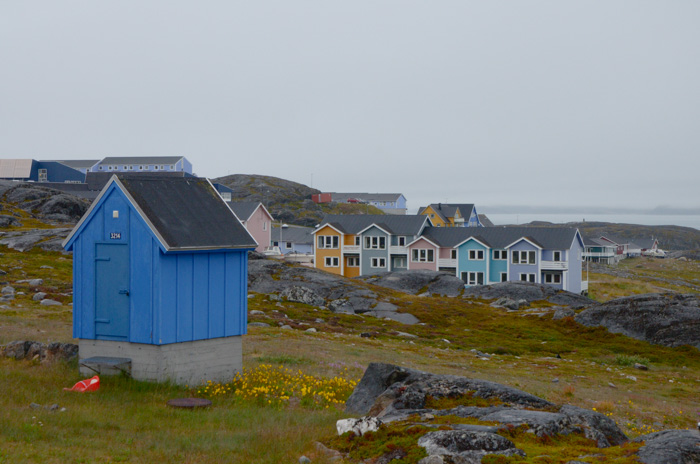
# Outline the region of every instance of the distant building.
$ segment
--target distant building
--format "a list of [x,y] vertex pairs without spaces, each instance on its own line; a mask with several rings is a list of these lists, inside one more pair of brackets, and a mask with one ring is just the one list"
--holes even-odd
[[8,180],[46,183],[44,182],[62,183],[66,182],[75,183],[83,183],[86,175],[80,171],[58,161],[39,161],[31,159],[0,159],[0,179]]
[[591,262],[595,262],[607,264],[615,264],[622,258],[622,254],[618,254],[617,251],[618,246],[608,241],[596,238],[584,238],[585,250],[583,254],[584,260]]
[[428,215],[435,226],[436,227],[484,227],[476,210],[474,204],[458,204],[436,203],[419,209],[419,214]]
[[91,172],[108,172],[112,173],[123,172],[182,172],[192,174],[192,165],[184,156],[145,156],[141,157],[106,157],[94,165],[88,170]]
[[257,243],[256,251],[262,252],[270,246],[272,225],[273,218],[269,212],[261,202],[228,202],[227,203],[246,229],[253,237]]
[[372,193],[360,192],[348,193],[331,192],[312,195],[312,200],[316,203],[326,203],[331,202],[368,204],[376,207],[386,214],[401,215],[405,215],[407,211],[405,195],[398,193]]
[[272,246],[279,247],[282,254],[296,253],[299,254],[313,254],[313,228],[300,226],[283,224],[282,226],[277,226],[272,229]]

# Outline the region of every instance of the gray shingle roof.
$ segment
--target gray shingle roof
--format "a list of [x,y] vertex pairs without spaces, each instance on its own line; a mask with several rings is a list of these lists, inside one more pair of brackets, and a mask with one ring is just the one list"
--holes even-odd
[[404,235],[408,236],[418,234],[421,228],[427,219],[427,217],[422,215],[327,215],[321,223],[321,226],[327,224],[333,225],[348,234],[356,234],[371,225],[376,224],[394,235]]
[[[194,178],[194,176],[182,171],[173,171],[169,172],[124,172],[118,174],[120,178],[127,178],[131,177],[136,178],[178,178],[187,177]],[[112,172],[87,172],[86,177],[86,182],[89,190],[102,190],[102,189],[116,173]]]
[[226,202],[236,215],[241,221],[247,221],[255,211],[261,203],[259,202],[233,202]]
[[422,235],[442,247],[452,248],[467,239],[473,237],[493,248],[501,249],[522,238],[526,238],[546,249],[558,250],[569,249],[578,229],[567,228],[509,227],[476,228],[460,227],[440,228],[432,227],[425,229]]
[[348,193],[340,192],[331,192],[332,201],[339,202],[347,202],[348,199],[353,198],[369,201],[398,201],[398,200],[402,194],[398,193],[370,193],[362,192]]
[[313,244],[313,237],[310,232],[313,232],[313,228],[297,226],[290,226],[283,229],[280,240],[280,236],[281,227],[276,227],[272,229],[272,241],[277,241],[292,242],[298,244]]
[[255,248],[257,244],[227,206],[206,178],[161,178],[142,176],[119,177],[121,183],[165,242],[168,249],[172,250],[183,249],[242,248]]
[[147,165],[174,164],[184,158],[183,156],[145,156],[141,157],[135,156],[137,157],[107,157],[102,160],[100,164],[107,165],[128,165],[140,164]]
[[[101,160],[56,160],[55,162],[59,163],[64,165],[75,169],[90,168]],[[51,160],[44,160],[47,161],[53,161]]]

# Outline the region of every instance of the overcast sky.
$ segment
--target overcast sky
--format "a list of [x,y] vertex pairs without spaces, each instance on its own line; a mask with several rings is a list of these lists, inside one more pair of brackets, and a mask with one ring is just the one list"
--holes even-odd
[[193,163],[197,174],[210,177],[239,173],[273,175],[329,191],[402,192],[412,209],[429,202],[454,202],[490,205],[652,207],[663,205],[700,208],[700,1],[675,1],[330,1],[20,1],[0,0],[0,157],[47,159],[153,155],[184,155]]

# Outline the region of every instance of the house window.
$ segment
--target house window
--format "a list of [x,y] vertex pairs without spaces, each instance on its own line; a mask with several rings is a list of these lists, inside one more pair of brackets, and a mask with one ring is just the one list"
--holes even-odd
[[394,257],[393,264],[394,268],[406,268],[406,258],[404,257],[396,257],[395,259]]
[[434,249],[412,249],[412,262],[434,262]]
[[463,282],[467,285],[484,285],[484,272],[461,272]]
[[161,165],[160,168],[162,170],[164,170],[164,165]]
[[505,250],[493,250],[493,259],[496,260],[506,260],[507,258],[507,251]]
[[139,170],[143,170],[143,165],[140,165],[139,168]]
[[279,244],[279,242],[272,242],[273,247],[274,246],[278,246]]
[[355,246],[360,246],[360,240],[361,240],[360,236],[355,236],[354,238],[354,242]]
[[112,165],[108,166],[108,170],[111,171],[112,170],[112,166],[110,166]]
[[286,242],[286,247],[287,249],[291,249],[292,247],[292,242]]
[[41,182],[47,182],[47,169],[38,169],[38,181]]
[[339,248],[339,236],[318,236],[317,247],[323,249],[335,249]]
[[339,258],[337,257],[325,257],[325,267],[339,267]]
[[386,259],[384,258],[372,258],[371,261],[371,267],[374,268],[385,268],[386,266]]
[[503,272],[501,273],[500,274],[500,281],[502,282],[506,282],[507,280],[507,272]]
[[535,274],[529,273],[531,274],[521,273],[520,276],[520,280],[523,281],[528,282],[535,283]]
[[100,171],[103,170],[103,166],[99,166],[99,168],[98,168]]
[[131,170],[133,170],[133,165],[129,165],[128,169]]
[[451,251],[450,249],[450,256],[453,260],[457,259],[457,251],[456,249],[452,249]]
[[348,257],[347,260],[347,267],[359,267],[360,263],[359,257]]
[[554,251],[553,254],[553,261],[561,261],[561,251]]
[[379,237],[374,236],[370,237],[365,237],[365,249],[386,249],[386,237],[383,236]]
[[174,170],[174,165],[171,165],[170,168],[170,170]]
[[520,251],[514,250],[516,251],[512,251],[512,264],[536,264],[536,251]]
[[560,284],[561,282],[561,274],[556,274],[546,273],[548,274],[544,274],[544,282],[550,284]]
[[406,244],[406,237],[404,236],[399,236],[398,239],[398,246],[405,246]]
[[266,221],[263,221],[263,231],[267,231],[267,228],[268,226]]
[[469,250],[469,260],[484,260],[484,250]]
[[158,170],[158,166],[156,164],[154,167],[155,170]]

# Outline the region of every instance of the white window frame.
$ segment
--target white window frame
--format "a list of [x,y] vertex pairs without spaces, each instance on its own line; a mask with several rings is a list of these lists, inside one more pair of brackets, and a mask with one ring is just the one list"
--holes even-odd
[[354,238],[354,242],[355,246],[360,246],[361,244],[361,237],[359,236],[355,236]]
[[457,250],[455,249],[451,249],[450,252],[450,259],[456,260],[457,258]]
[[319,235],[317,238],[317,247],[320,249],[339,249],[339,236],[335,235],[327,236],[329,235]]
[[347,257],[347,267],[359,267],[360,265],[360,258],[358,257]]
[[370,266],[373,268],[386,268],[386,258],[380,257],[374,257],[376,258],[371,258]]
[[507,250],[493,250],[493,259],[496,260],[507,260]]
[[557,274],[547,273],[545,274],[544,275],[544,283],[551,284],[561,284],[562,282],[562,278],[561,274]]
[[[476,271],[468,271],[468,280],[467,284],[470,285],[483,285],[485,281],[484,278],[484,272]],[[479,275],[481,275],[481,284],[478,283],[479,279]]]
[[471,260],[476,260],[483,261],[484,259],[484,250],[482,249],[471,249],[469,250],[468,259]]
[[506,272],[501,272],[500,275],[500,281],[503,282],[507,282],[508,280],[508,273]]
[[405,246],[406,244],[406,237],[404,236],[399,236],[397,242],[398,246]]
[[[562,252],[560,251],[553,251],[553,256],[552,260],[557,262],[562,261]],[[558,259],[557,257],[558,254]]]
[[382,250],[386,249],[386,236],[366,236],[365,239],[364,249],[371,250],[369,249]]
[[324,261],[325,267],[339,267],[339,259],[340,258],[336,257],[327,256]]
[[155,165],[154,168],[154,170],[158,170],[158,165]]
[[263,231],[267,231],[267,225],[268,227],[267,221],[263,221]]
[[512,264],[528,265],[536,265],[536,251],[532,250],[524,250],[520,251],[516,250],[511,251],[512,260]]
[[536,277],[534,273],[520,273],[520,281],[530,282],[532,283],[536,283]]
[[430,263],[434,262],[435,250],[431,249],[419,248],[413,248],[411,255],[411,262],[426,262]]

